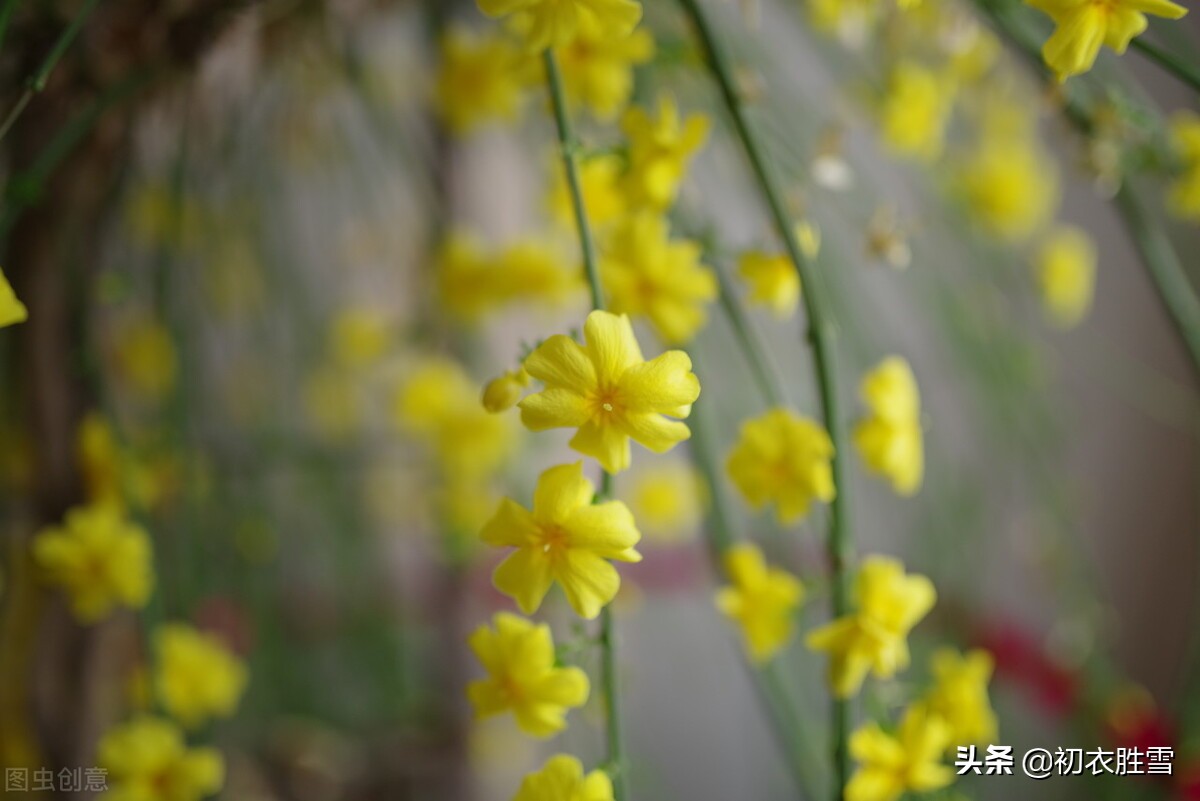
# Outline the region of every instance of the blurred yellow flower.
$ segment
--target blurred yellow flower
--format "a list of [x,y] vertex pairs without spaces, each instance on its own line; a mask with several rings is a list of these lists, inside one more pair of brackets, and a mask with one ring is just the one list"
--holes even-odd
[[1026,0],[1027,4],[1045,13],[1055,21],[1056,29],[1046,42],[1042,51],[1045,62],[1060,81],[1091,70],[1102,45],[1106,45],[1119,54],[1123,54],[1131,40],[1146,30],[1148,24],[1145,13],[1170,19],[1179,19],[1187,13],[1187,9],[1168,0]]
[[881,16],[882,4],[877,0],[809,0],[808,4],[809,12],[814,28],[823,33],[835,36],[841,41],[851,46],[860,46]]
[[188,748],[181,731],[168,721],[152,717],[139,717],[109,731],[100,741],[97,752],[99,766],[107,771],[108,788],[103,797],[112,801],[199,801],[217,792],[224,782],[224,764],[219,752],[210,748]]
[[628,170],[624,180],[627,197],[632,206],[665,212],[674,202],[687,168],[693,156],[703,145],[708,135],[711,120],[703,114],[695,114],[681,120],[679,110],[673,99],[665,95],[658,100],[657,117],[652,117],[647,110],[636,106],[629,109],[622,118],[622,128],[628,139]]
[[26,308],[17,297],[1,269],[0,271],[0,327],[4,327],[25,321],[28,316]]
[[916,62],[905,60],[898,63],[891,72],[879,111],[881,135],[886,146],[892,153],[925,161],[933,160],[942,153],[944,133],[954,103],[954,86],[952,82]]
[[567,44],[584,25],[591,25],[601,37],[616,39],[629,35],[641,19],[642,9],[640,2],[633,0],[477,0],[477,5],[484,14],[493,17],[502,17],[515,14],[523,18],[520,27],[529,50],[542,50],[548,47],[560,47]]
[[107,419],[98,412],[93,411],[86,414],[80,423],[76,433],[76,456],[83,478],[85,493],[90,502],[120,507],[124,505],[124,495],[122,473],[122,456],[111,425]]
[[[761,251],[747,251],[740,256],[738,270],[740,275],[750,287],[749,302],[768,307],[775,316],[783,319],[791,316],[795,311],[801,296],[802,288],[799,276],[789,256],[784,253],[772,254]],[[803,255],[810,260],[816,259],[820,249],[820,231],[812,221],[805,220],[796,224],[794,234]]]
[[645,361],[627,316],[593,310],[584,324],[584,347],[565,335],[554,335],[541,344],[524,362],[528,374],[545,383],[545,389],[520,401],[522,423],[535,432],[553,428],[579,428],[569,444],[578,452],[596,459],[611,474],[626,469],[630,463],[630,437],[654,452],[663,453],[691,436],[687,424],[670,418],[686,418],[700,393],[700,383],[691,370],[691,361],[687,354],[673,349],[649,361]]
[[172,246],[187,249],[193,248],[201,242],[206,216],[203,208],[194,198],[183,196],[172,187],[164,183],[150,181],[137,186],[129,193],[124,211],[125,222],[135,240],[146,247]]
[[752,660],[761,664],[773,658],[790,640],[795,626],[795,615],[804,598],[804,588],[798,579],[785,570],[767,565],[760,549],[753,544],[743,543],[729,547],[724,556],[725,569],[732,584],[717,591],[716,604],[720,611],[740,626]]
[[359,306],[349,306],[338,311],[330,325],[328,346],[331,357],[339,366],[352,370],[362,369],[378,362],[388,351],[393,342],[393,329],[387,317],[380,310]]
[[517,303],[536,303],[550,307],[558,307],[581,295],[584,285],[581,270],[566,261],[550,243],[532,240],[515,243],[496,256],[486,254],[477,242],[460,231],[449,235],[441,250],[437,264],[439,288],[442,303],[448,311],[465,321],[477,321],[489,313]]
[[524,779],[512,801],[613,801],[613,787],[609,775],[601,770],[595,770],[585,775],[581,763],[574,757],[560,754],[550,758],[541,770],[527,775]]
[[854,442],[869,470],[889,480],[894,490],[902,496],[911,496],[921,488],[924,469],[924,451],[920,412],[920,398],[917,383],[908,362],[901,357],[893,356],[885,359],[862,378],[859,394],[869,410],[869,415],[858,423],[853,432]]
[[446,359],[430,359],[412,370],[403,380],[394,400],[393,414],[400,427],[424,440],[433,449],[444,475],[463,480],[490,475],[510,457],[516,444],[516,425],[509,417],[491,414],[480,404],[477,386],[457,363]]
[[706,305],[716,299],[718,288],[715,274],[699,261],[703,250],[697,243],[687,240],[670,240],[667,219],[653,212],[641,212],[622,221],[606,239],[601,251],[600,273],[614,313],[647,317],[661,338],[669,345],[688,343],[707,322]]
[[1058,178],[1054,166],[1040,149],[1032,136],[1011,135],[1006,132],[984,133],[971,155],[960,165],[957,178],[957,192],[965,204],[968,214],[989,234],[1010,241],[1025,241],[1050,217],[1058,203]]
[[587,700],[590,688],[588,676],[578,667],[556,667],[554,643],[549,626],[532,622],[510,613],[501,612],[494,615],[492,628],[482,624],[469,638],[470,647],[488,674],[487,678],[470,682],[467,692],[477,717],[481,718],[511,711],[521,731],[536,737],[548,737],[566,728],[566,715],[569,708],[582,706]]
[[730,477],[748,503],[757,511],[769,503],[775,503],[778,521],[785,526],[806,517],[814,500],[829,503],[836,495],[830,460],[834,453],[833,443],[825,429],[813,420],[802,417],[787,409],[775,408],[758,417],[743,422],[738,440],[729,456],[727,467]]
[[153,576],[150,539],[142,528],[124,517],[115,506],[96,504],[68,510],[62,527],[49,527],[41,531],[32,542],[33,558],[50,583],[60,586],[68,595],[72,612],[81,623],[94,623],[106,616],[118,605],[136,609],[145,606],[152,588]]
[[482,397],[483,406],[489,412],[498,413],[511,408],[521,399],[524,389],[530,385],[532,379],[522,366],[516,371],[508,371],[493,379],[485,386]]
[[612,120],[628,103],[633,87],[633,67],[650,61],[654,54],[654,42],[650,33],[643,29],[634,30],[629,36],[617,39],[606,36],[593,17],[583,17],[576,35],[557,52],[565,89],[569,100],[583,105],[602,121]]
[[[621,183],[623,164],[621,157],[610,154],[601,154],[582,159],[579,171],[581,189],[589,224],[601,229],[625,215],[627,206]],[[573,230],[576,224],[573,204],[561,160],[556,158],[554,175],[546,205],[556,223]]]
[[165,711],[187,729],[194,729],[213,718],[226,718],[234,713],[247,683],[247,671],[241,660],[217,637],[184,624],[172,623],[161,626],[156,632],[154,639],[158,663],[155,684],[157,695]]
[[946,722],[949,730],[947,748],[951,750],[960,745],[984,745],[996,742],[997,732],[997,721],[988,696],[988,684],[993,673],[994,663],[991,654],[983,650],[973,650],[963,655],[951,648],[941,648],[934,653],[931,662],[934,685],[921,701],[921,706]]
[[655,461],[634,470],[630,476],[627,489],[623,486],[621,496],[633,513],[640,531],[649,539],[665,543],[678,541],[695,533],[702,522],[707,502],[707,489],[702,478],[690,464],[677,460],[669,459],[664,461]]
[[943,720],[919,707],[912,707],[904,715],[895,734],[887,733],[874,721],[853,732],[849,742],[850,755],[861,764],[846,787],[845,801],[894,801],[907,793],[925,793],[948,786],[954,781],[954,770],[940,761],[949,741],[949,728]]
[[634,549],[641,537],[630,510],[620,500],[593,504],[594,486],[582,475],[582,462],[551,467],[540,475],[535,491],[532,512],[506,497],[480,534],[483,541],[493,546],[517,548],[496,569],[492,580],[497,589],[513,598],[527,615],[536,612],[553,582],[558,582],[575,612],[588,620],[596,617],[618,592],[621,577],[608,559],[636,563],[642,556]]
[[518,48],[511,38],[498,31],[476,34],[460,26],[453,26],[442,38],[439,44],[441,58],[436,79],[436,98],[437,108],[448,128],[455,134],[463,135],[492,120],[513,121],[518,117],[524,90],[530,79],[529,57]]
[[932,583],[925,576],[905,574],[903,566],[897,559],[871,555],[863,561],[856,578],[854,590],[857,605],[854,611],[810,633],[807,639],[808,646],[815,650],[828,652],[831,658],[829,675],[834,694],[844,699],[857,693],[869,670],[881,678],[889,678],[909,664],[909,654],[906,639],[910,630],[934,605],[936,593]]
[[116,366],[132,391],[149,400],[162,400],[174,389],[178,370],[177,353],[169,330],[161,323],[147,317],[140,317],[125,324],[119,328],[115,344]]
[[1050,321],[1064,329],[1078,325],[1089,309],[1093,298],[1097,256],[1096,249],[1089,236],[1080,229],[1063,226],[1051,232],[1038,251],[1035,266],[1035,272],[1045,314]]
[[1182,163],[1180,172],[1169,188],[1167,198],[1169,210],[1178,217],[1194,222],[1200,222],[1200,115],[1189,110],[1176,113],[1172,118],[1170,124],[1170,138],[1172,150]]

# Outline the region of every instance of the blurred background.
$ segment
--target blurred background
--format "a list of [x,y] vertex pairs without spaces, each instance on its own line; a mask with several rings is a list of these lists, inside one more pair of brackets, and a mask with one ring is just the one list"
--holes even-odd
[[[478,393],[545,336],[580,328],[588,303],[555,166],[554,133],[538,71],[510,110],[487,119],[487,76],[447,89],[451,37],[497,30],[470,2],[240,2],[1,2],[0,111],[13,108],[72,23],[78,34],[0,141],[0,262],[29,319],[0,332],[0,765],[32,768],[94,765],[100,736],[139,706],[149,630],[172,619],[215,634],[244,661],[249,678],[236,714],[202,732],[227,760],[223,799],[506,799],[549,751],[502,718],[474,722],[462,688],[480,672],[464,642],[470,631],[511,602],[489,584],[497,556],[476,538],[501,495],[527,500],[540,471],[571,457],[563,433],[530,435],[512,413],[488,415]],[[857,550],[897,555],[939,587],[939,606],[913,635],[914,673],[881,685],[865,705],[891,706],[917,681],[930,649],[947,641],[992,650],[1001,741],[1022,748],[1140,742],[1174,746],[1176,776],[1165,782],[1126,776],[1027,782],[1018,777],[973,777],[952,791],[971,798],[1196,798],[1199,761],[1200,388],[1197,367],[1164,306],[1119,201],[1111,150],[1162,144],[1166,114],[1195,106],[1195,95],[1139,55],[1104,54],[1080,91],[1123,125],[1082,134],[1059,112],[1063,101],[982,5],[924,0],[933,11],[915,22],[787,0],[707,0],[796,213],[820,233],[817,273],[835,308],[848,420],[858,415],[857,378],[887,355],[904,354],[921,384],[927,472],[921,494],[902,500],[851,460]],[[615,607],[634,798],[796,798],[745,666],[740,639],[711,601],[720,578],[704,540],[711,493],[727,493],[737,529],[818,589],[824,579],[824,512],[789,528],[749,509],[729,487],[702,487],[685,446],[660,457],[641,451],[615,486],[642,524],[644,563],[626,566]],[[727,276],[737,303],[749,292],[734,276],[740,252],[780,248],[689,30],[675,3],[649,0],[642,25],[654,45],[628,63],[630,101],[653,109],[661,96],[714,121],[671,217],[677,233],[705,243],[705,263]],[[1087,231],[1099,253],[1091,310],[1069,330],[1048,319],[1033,270],[1036,236],[995,235],[961,185],[995,99],[1028,115],[1046,195],[1061,198],[1039,216]],[[83,624],[34,563],[29,543],[68,511],[110,492],[152,539],[155,589],[145,608]],[[937,158],[903,158],[880,135],[889,71],[898,59],[937,52],[981,61],[962,91]],[[728,318],[716,301],[691,346],[714,452],[727,454],[743,419],[765,408]],[[801,316],[779,319],[752,305],[747,312],[795,408],[818,415]],[[778,660],[817,750],[827,748],[821,661],[797,642]],[[1197,229],[1163,211],[1169,168],[1137,175],[1146,214],[1172,242],[1193,282]],[[481,252],[528,270],[529,285],[507,298],[487,297],[464,267]],[[602,711],[596,697],[552,749],[600,756]],[[617,113],[578,113],[582,138],[599,153],[620,146]],[[1195,50],[1195,20],[1152,24],[1149,35],[1184,54]],[[553,602],[544,613],[567,648],[582,626]],[[422,402],[442,407],[452,419],[434,434],[413,421]],[[1045,39],[1047,20],[1013,3],[1021,30]],[[817,589],[800,625],[806,630],[828,615]]]

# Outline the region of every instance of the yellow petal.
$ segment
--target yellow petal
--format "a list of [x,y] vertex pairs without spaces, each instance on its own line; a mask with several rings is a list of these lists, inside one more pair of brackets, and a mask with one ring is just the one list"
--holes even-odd
[[552,428],[581,426],[591,418],[591,412],[585,398],[569,389],[563,388],[552,388],[525,397],[518,405],[521,411],[521,419],[523,424],[532,431],[540,431]]
[[525,547],[533,544],[537,537],[537,525],[530,512],[509,498],[503,498],[494,515],[485,525],[481,532],[481,540],[487,544],[499,546]]
[[595,493],[593,484],[582,475],[582,461],[571,464],[555,466],[543,472],[539,478],[534,494],[534,516],[539,522],[563,525],[574,512],[591,504]]
[[26,308],[18,299],[1,270],[0,273],[0,328],[14,324],[24,322],[28,316]]
[[676,350],[666,352],[651,360],[634,366],[626,370],[621,380],[621,399],[626,408],[635,411],[652,411],[664,414],[671,414],[693,404],[700,395],[700,382],[691,369],[691,359],[685,352]]
[[642,445],[655,453],[665,453],[677,444],[690,438],[690,430],[687,425],[681,422],[669,419],[659,414],[634,413],[623,415],[620,420],[622,430]]
[[627,315],[616,315],[601,311],[594,311],[589,314],[584,327],[584,334],[588,356],[595,367],[597,378],[601,385],[615,385],[626,370],[644,360],[629,319]]
[[617,571],[610,562],[588,551],[566,551],[560,562],[555,565],[555,577],[561,585],[573,609],[584,619],[594,619],[603,607],[614,598],[619,588],[620,580]]
[[587,351],[571,338],[564,335],[554,335],[546,340],[531,353],[524,363],[525,370],[532,376],[542,381],[549,387],[564,387],[583,394],[596,385],[597,377],[595,367]]
[[575,435],[570,441],[570,446],[580,453],[595,458],[608,473],[616,473],[628,468],[631,461],[630,447],[628,435],[613,425],[590,421],[579,427]]
[[549,559],[542,553],[533,548],[523,548],[514,552],[497,567],[493,575],[493,584],[498,590],[514,599],[525,614],[531,614],[536,612],[549,589],[553,579],[551,572]]
[[625,504],[618,500],[575,509],[563,525],[568,535],[570,548],[587,550],[605,558],[617,558],[640,541],[641,536],[636,527],[633,515]]

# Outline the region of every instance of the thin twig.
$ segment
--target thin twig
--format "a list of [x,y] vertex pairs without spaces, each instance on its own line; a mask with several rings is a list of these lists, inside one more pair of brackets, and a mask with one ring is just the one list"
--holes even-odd
[[[766,203],[801,281],[808,325],[808,339],[813,352],[816,381],[819,389],[823,417],[835,449],[832,466],[837,493],[831,505],[828,550],[833,575],[832,594],[834,617],[840,617],[848,611],[848,590],[847,569],[851,556],[848,511],[849,488],[844,469],[846,439],[840,413],[838,380],[833,344],[833,325],[812,270],[795,236],[793,224],[765,155],[743,109],[731,66],[717,44],[714,32],[698,0],[678,0],[691,21],[743,147],[749,160]],[[835,798],[841,799],[850,774],[850,762],[847,748],[851,715],[848,701],[834,698],[833,707]]]
[[[579,177],[577,159],[578,144],[571,127],[560,73],[553,50],[548,48],[544,53],[544,60],[557,130],[558,140],[571,197],[573,211],[580,239],[585,270],[590,289],[593,309],[604,310],[604,303],[593,237],[587,215]],[[607,768],[613,781],[614,801],[623,801],[626,797],[625,764],[620,720],[615,631],[610,607],[606,606],[601,612],[599,641],[601,648],[602,678],[606,714]],[[608,498],[611,493],[611,475],[605,470],[598,498]]]
[[0,140],[2,140],[25,109],[34,96],[42,91],[55,67],[72,43],[97,4],[100,0],[87,0],[56,42],[36,73],[28,80],[25,90],[0,126]]

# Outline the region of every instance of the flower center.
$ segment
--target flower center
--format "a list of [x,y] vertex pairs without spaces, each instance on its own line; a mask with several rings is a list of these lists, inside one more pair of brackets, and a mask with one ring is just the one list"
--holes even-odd
[[616,388],[602,388],[595,395],[593,401],[595,415],[607,418],[621,413],[623,408],[618,396],[618,392]]
[[553,559],[558,557],[569,548],[569,536],[560,526],[550,525],[541,528],[541,544],[542,552]]

